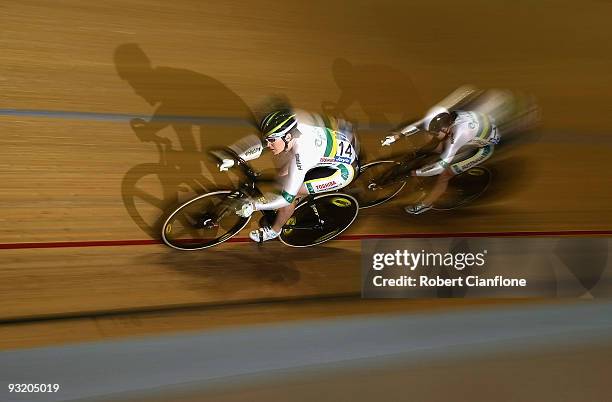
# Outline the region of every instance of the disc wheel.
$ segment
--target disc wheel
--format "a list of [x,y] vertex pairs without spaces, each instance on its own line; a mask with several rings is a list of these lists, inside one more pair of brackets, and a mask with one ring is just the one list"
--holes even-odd
[[433,204],[433,210],[450,210],[458,208],[467,204],[473,201],[484,193],[487,189],[491,180],[491,174],[489,170],[483,167],[475,167],[451,179],[447,190],[442,197]]
[[[355,219],[358,213],[359,207],[358,201],[350,195],[339,193],[332,193],[318,195],[299,204],[296,208],[293,215],[284,226],[279,237],[280,241],[289,246],[296,247],[307,247],[317,245],[331,240],[339,235],[349,227]],[[324,224],[319,225],[319,220],[316,215],[315,208]]]
[[162,239],[168,246],[180,250],[198,250],[212,247],[228,240],[245,227],[250,219],[236,215],[232,198],[236,191],[222,190],[201,195],[181,205],[169,215],[163,225],[162,232]]
[[[358,176],[344,192],[356,198],[361,209],[368,208],[379,205],[395,197],[406,185],[406,181],[394,181],[384,179],[393,175],[392,169],[400,169],[401,164],[394,161],[385,160],[371,162],[361,167]],[[383,180],[390,184],[382,183]]]

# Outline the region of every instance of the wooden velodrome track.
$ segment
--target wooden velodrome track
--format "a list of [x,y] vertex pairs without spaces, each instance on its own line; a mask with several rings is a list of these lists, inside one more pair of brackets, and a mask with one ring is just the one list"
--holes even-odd
[[[361,213],[348,235],[479,232],[496,233],[508,232],[609,231],[612,227],[612,176],[609,165],[612,154],[612,119],[610,30],[608,22],[612,4],[606,1],[519,3],[501,6],[482,1],[403,4],[392,1],[280,2],[112,1],[104,2],[9,0],[0,4],[0,87],[0,165],[0,320],[6,324],[35,318],[269,299],[358,294],[360,246],[359,240],[337,241],[312,249],[289,249],[277,243],[263,245],[230,243],[212,251],[184,253],[145,243],[156,238],[156,220],[180,197],[227,183],[202,156],[202,148],[226,144],[252,131],[247,122],[258,104],[269,94],[284,93],[299,107],[316,111],[329,104],[361,123],[360,137],[369,159],[385,156],[378,145],[388,127],[417,116],[460,84],[506,88],[535,95],[543,112],[542,126],[519,146],[500,151],[490,163],[497,176],[485,197],[468,208],[448,213],[433,213],[414,218],[401,212],[402,200]],[[130,129],[131,118],[159,120],[145,143]],[[55,242],[76,242],[45,249]]]

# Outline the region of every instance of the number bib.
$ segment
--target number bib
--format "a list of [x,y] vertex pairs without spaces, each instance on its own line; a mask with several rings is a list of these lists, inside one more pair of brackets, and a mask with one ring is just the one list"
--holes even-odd
[[355,149],[351,142],[351,139],[342,133],[336,132],[329,130],[328,135],[327,148],[325,152],[325,156],[321,159],[321,163],[336,163],[353,164],[357,157]]

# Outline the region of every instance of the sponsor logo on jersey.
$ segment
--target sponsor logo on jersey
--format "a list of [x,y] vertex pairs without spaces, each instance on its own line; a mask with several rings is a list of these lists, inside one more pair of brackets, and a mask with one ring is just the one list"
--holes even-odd
[[482,150],[482,155],[476,159],[473,160],[464,166],[460,166],[460,171],[465,171],[477,165],[487,158],[490,153],[492,152],[491,147],[483,147]]
[[351,159],[346,157],[334,157],[335,161],[343,163],[349,164],[351,163]]
[[300,156],[297,152],[295,155],[296,165],[298,169],[299,170],[303,170],[303,168],[300,160]]
[[262,147],[258,146],[253,148],[249,150],[248,149],[245,153],[245,156],[248,156],[257,153],[262,149],[260,148]]
[[320,160],[321,163],[335,163],[336,161],[336,159],[335,158],[321,157]]
[[337,185],[338,184],[334,181],[330,181],[332,182],[322,183],[324,184],[315,185],[315,188],[318,190],[323,190],[331,188]]

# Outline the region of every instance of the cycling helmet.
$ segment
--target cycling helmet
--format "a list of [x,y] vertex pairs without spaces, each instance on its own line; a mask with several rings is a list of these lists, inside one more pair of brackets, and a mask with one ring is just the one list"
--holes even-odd
[[436,133],[441,131],[442,129],[451,125],[454,119],[450,112],[444,112],[438,114],[432,118],[428,125],[427,129],[429,132]]
[[297,126],[296,114],[291,109],[281,109],[267,115],[267,116],[263,118],[260,124],[260,130],[264,139],[271,138],[279,138],[283,137],[292,129]]

